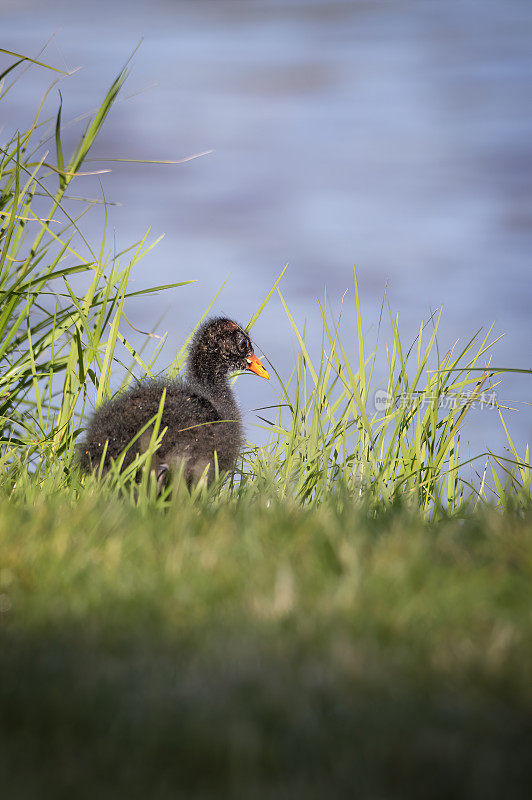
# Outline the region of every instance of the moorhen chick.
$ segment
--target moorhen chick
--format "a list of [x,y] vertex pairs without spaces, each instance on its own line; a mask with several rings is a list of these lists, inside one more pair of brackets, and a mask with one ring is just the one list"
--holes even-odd
[[[246,369],[268,380],[269,374],[254,353],[248,333],[234,321],[221,317],[207,320],[194,335],[189,352],[186,380],[151,379],[142,381],[99,408],[90,420],[79,454],[82,470],[89,472],[99,466],[107,441],[104,472],[109,468],[110,460],[118,457],[138,433],[158,412],[162,391],[167,389],[159,431],[167,428],[160,446],[152,460],[152,467],[158,478],[159,488],[166,482],[166,473],[183,467],[184,477],[189,487],[197,483],[208,467],[207,482],[212,482],[216,452],[220,474],[233,469],[243,441],[241,416],[228,381],[230,373]],[[138,453],[145,452],[150,442],[151,429],[147,429],[130,447],[124,459],[123,468],[131,463]]]

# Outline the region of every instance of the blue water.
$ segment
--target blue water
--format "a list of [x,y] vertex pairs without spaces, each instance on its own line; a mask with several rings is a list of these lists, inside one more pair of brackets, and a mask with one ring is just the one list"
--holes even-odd
[[[167,1],[82,4],[3,0],[0,13],[1,47],[34,55],[55,31],[42,57],[60,68],[84,67],[61,84],[64,121],[95,107],[141,35],[144,39],[123,96],[105,126],[92,155],[175,160],[211,148],[213,154],[173,167],[92,162],[114,170],[101,178],[108,200],[123,204],[112,208],[110,221],[118,248],[136,240],[151,226],[153,238],[164,232],[164,241],[137,267],[135,287],[193,278],[199,282],[169,295],[130,303],[129,315],[136,328],[149,329],[167,312],[156,330],[170,334],[163,367],[227,275],[230,279],[215,309],[245,322],[262,300],[285,263],[290,263],[282,288],[299,325],[306,320],[312,352],[319,347],[317,298],[326,290],[335,311],[346,288],[342,334],[354,343],[352,269],[356,263],[368,342],[375,335],[382,296],[387,285],[387,303],[399,316],[407,340],[437,307],[444,308],[438,343],[442,352],[483,326],[506,335],[494,350],[493,363],[531,368],[532,136],[532,4],[527,0],[442,0],[378,2]],[[273,300],[255,327],[255,339],[285,378],[297,347],[279,300]],[[25,126],[51,75],[33,68],[2,104],[0,142],[15,125]],[[509,415],[511,431],[519,442],[532,439],[531,376],[513,376],[498,389],[499,400],[520,410]],[[477,411],[468,432],[472,450],[504,447],[494,411]],[[245,410],[275,402],[275,386],[256,380],[240,380],[238,390]],[[98,209],[81,224],[88,239],[101,237],[102,213]],[[76,192],[97,197],[101,191],[94,179],[85,178]],[[53,89],[46,107],[52,115],[57,108],[58,94]],[[74,143],[82,124],[65,131],[66,141]],[[263,435],[249,426],[249,439],[259,441]]]

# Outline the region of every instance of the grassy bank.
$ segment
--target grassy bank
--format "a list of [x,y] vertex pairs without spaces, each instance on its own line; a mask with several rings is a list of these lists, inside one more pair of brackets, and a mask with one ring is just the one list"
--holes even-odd
[[532,625],[532,519],[492,512],[466,521],[450,520],[436,526],[400,509],[372,519],[355,504],[308,511],[294,504],[222,506],[198,513],[190,504],[174,515],[141,515],[118,501],[87,494],[76,504],[42,498],[34,507],[6,505],[0,524],[2,627],[1,661],[4,740],[0,758],[10,797],[50,796],[215,797],[419,797],[524,798],[532,772],[529,756],[532,740]]

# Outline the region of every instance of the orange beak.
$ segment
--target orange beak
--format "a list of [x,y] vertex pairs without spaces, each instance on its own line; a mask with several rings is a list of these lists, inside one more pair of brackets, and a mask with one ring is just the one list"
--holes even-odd
[[269,374],[255,354],[252,353],[247,359],[248,365],[247,369],[248,369],[257,375],[266,379],[269,379]]

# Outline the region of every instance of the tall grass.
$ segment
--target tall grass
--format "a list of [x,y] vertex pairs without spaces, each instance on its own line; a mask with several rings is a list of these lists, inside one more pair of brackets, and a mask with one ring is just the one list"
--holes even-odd
[[[299,329],[282,294],[278,293],[301,349],[295,367],[285,384],[280,377],[281,399],[276,422],[264,421],[271,433],[271,441],[266,447],[249,451],[244,482],[257,481],[280,496],[295,496],[303,502],[318,502],[340,487],[356,494],[372,505],[389,504],[399,501],[418,507],[424,514],[437,515],[466,511],[481,502],[495,502],[501,506],[530,503],[531,475],[528,446],[521,458],[509,435],[494,390],[504,369],[489,367],[490,352],[496,341],[477,333],[461,347],[453,346],[441,358],[436,346],[440,315],[427,326],[422,323],[416,341],[407,348],[402,338],[397,317],[390,316],[392,342],[386,349],[388,371],[384,380],[374,378],[379,341],[369,351],[364,337],[357,276],[354,272],[355,295],[354,334],[358,349],[358,363],[351,360],[340,338],[340,320],[329,322],[324,303],[320,305],[322,321],[322,345],[318,363],[313,360],[306,346],[304,333]],[[460,452],[461,434],[471,410],[481,404],[496,406],[509,441],[510,456],[496,457],[488,451],[463,461]],[[478,480],[470,480],[472,468]]]
[[[379,341],[370,347],[365,339],[356,273],[353,333],[359,356],[354,359],[341,341],[340,320],[331,321],[322,303],[322,348],[315,360],[279,288],[281,275],[248,324],[250,328],[277,290],[300,349],[288,380],[277,374],[280,390],[278,407],[267,411],[262,421],[270,436],[264,446],[247,448],[237,471],[209,491],[198,490],[192,494],[211,501],[250,500],[257,496],[295,499],[301,504],[316,505],[332,495],[357,497],[370,508],[397,503],[413,506],[429,517],[466,513],[481,503],[522,508],[530,504],[531,472],[528,447],[522,457],[508,435],[509,451],[504,458],[487,452],[472,460],[479,479],[470,481],[471,459],[463,460],[460,451],[461,433],[472,408],[479,403],[504,369],[489,367],[489,353],[495,342],[477,333],[463,346],[454,345],[441,358],[436,347],[439,318],[421,326],[414,344],[406,346],[396,317],[390,316],[392,339],[386,350],[387,375],[377,379]],[[125,348],[140,373],[152,375],[164,339],[146,361],[123,334],[124,307],[128,297],[171,287],[161,286],[139,292],[128,292],[130,272],[154,245],[146,234],[127,251],[110,254],[106,244],[106,224],[97,248],[85,240],[78,225],[79,217],[91,208],[90,200],[74,219],[65,202],[74,179],[81,179],[83,165],[127,77],[127,66],[118,75],[68,158],[64,152],[61,98],[53,120],[41,120],[45,97],[28,130],[14,132],[0,151],[0,411],[2,434],[2,468],[15,474],[19,490],[28,497],[36,487],[60,487],[77,495],[93,485],[91,478],[81,478],[75,467],[75,445],[83,426],[82,419],[89,397],[98,405],[111,396],[111,376],[118,346]],[[158,416],[150,449],[122,474],[119,460],[106,479],[107,488],[130,496],[141,508],[182,502],[183,486],[158,498],[147,478],[132,490],[129,478],[152,456],[164,434]],[[0,101],[17,83],[5,83],[25,58],[10,54],[15,60],[0,76]],[[184,361],[185,345],[176,355],[167,372],[177,375]],[[53,154],[45,150],[45,131],[52,124]],[[84,274],[84,293],[75,290],[72,278]],[[122,385],[131,380],[131,370],[123,375]],[[44,213],[37,210],[44,201],[49,203]],[[80,242],[90,257],[82,256]]]
[[[147,242],[148,233],[123,253],[108,253],[105,223],[100,244],[96,249],[84,238],[77,222],[94,205],[89,199],[75,218],[66,204],[72,183],[82,175],[81,168],[110,111],[127,76],[126,67],[117,76],[96,112],[92,116],[71,155],[67,159],[62,144],[62,99],[53,120],[41,118],[47,91],[28,130],[14,132],[0,150],[0,417],[3,446],[2,463],[9,463],[15,458],[50,465],[60,459],[65,466],[71,462],[88,393],[93,391],[97,404],[110,396],[110,380],[117,343],[123,345],[146,372],[149,368],[119,330],[126,298],[169,287],[157,287],[139,292],[127,292],[131,270],[155,244]],[[0,102],[16,85],[16,80],[6,86],[7,76],[27,59],[11,54],[17,58],[0,76]],[[85,292],[80,295],[71,284],[73,275],[84,276]],[[46,134],[52,122],[54,153],[46,149]]]

